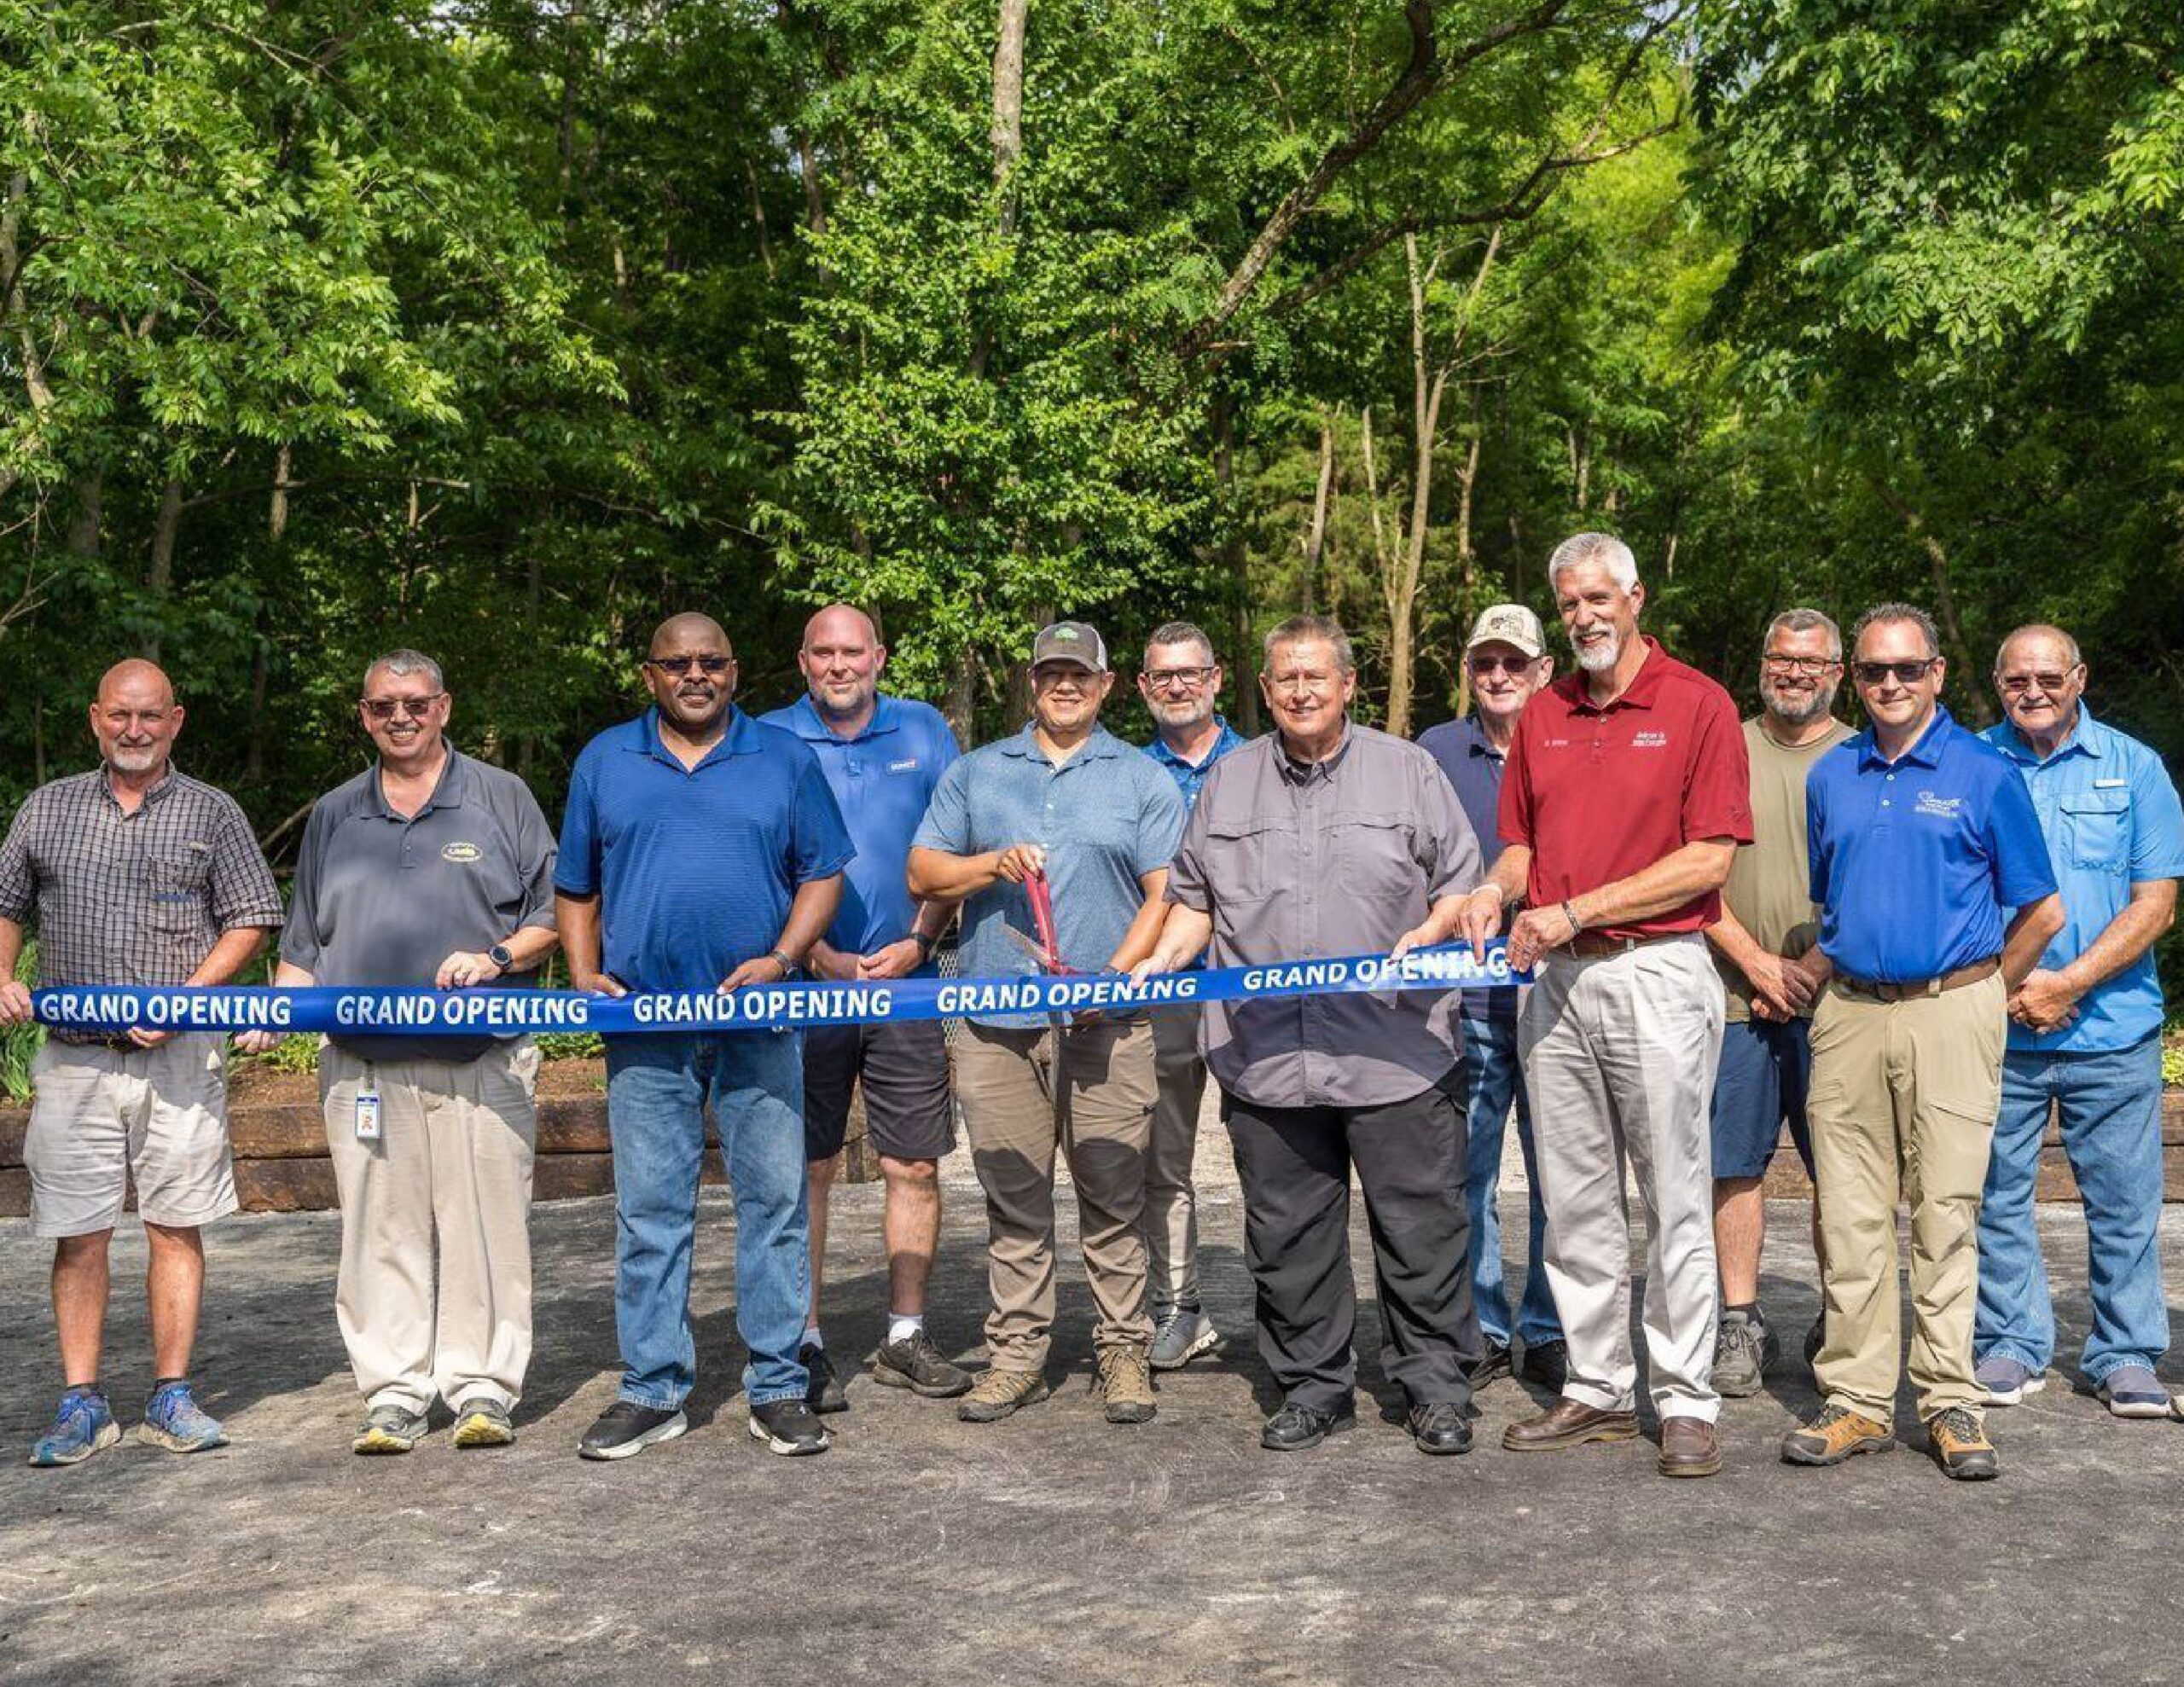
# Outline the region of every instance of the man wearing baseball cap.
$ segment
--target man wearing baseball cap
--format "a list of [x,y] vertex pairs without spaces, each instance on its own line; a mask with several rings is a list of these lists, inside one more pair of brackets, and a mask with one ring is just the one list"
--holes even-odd
[[[1114,682],[1103,641],[1089,625],[1063,621],[1038,633],[1031,651],[1033,720],[1018,734],[981,747],[952,764],[940,780],[908,856],[908,888],[913,897],[963,905],[962,972],[970,977],[1031,974],[1052,966],[1095,973],[1127,971],[1151,951],[1164,915],[1163,895],[1185,811],[1175,780],[1150,758],[1099,726],[1099,711]],[[1048,1396],[1045,1370],[1055,1307],[1054,1189],[1056,1151],[1066,1154],[1079,1204],[1081,1248],[1096,1311],[1097,1394],[1109,1423],[1139,1423],[1153,1417],[1145,1244],[1139,1228],[1157,1087],[1153,1035],[1144,1013],[1074,1017],[973,1009],[956,1052],[956,1088],[989,1212],[990,1309],[985,1325],[991,1365],[958,1406],[964,1421],[994,1422]]]
[[[1523,1341],[1522,1376],[1559,1394],[1566,1377],[1566,1347],[1543,1265],[1544,1210],[1538,1189],[1531,1109],[1517,1050],[1518,991],[1506,988],[1465,992],[1461,1012],[1462,1075],[1467,1085],[1470,1263],[1483,1351],[1472,1383],[1480,1388],[1511,1373],[1513,1337]],[[1418,740],[1445,772],[1478,838],[1489,872],[1501,851],[1496,818],[1506,758],[1523,708],[1553,675],[1542,625],[1532,610],[1506,602],[1485,608],[1474,621],[1463,655],[1474,712],[1428,729]],[[1505,1127],[1513,1102],[1529,1193],[1527,1265],[1522,1301],[1513,1320],[1505,1285],[1497,1201]]]

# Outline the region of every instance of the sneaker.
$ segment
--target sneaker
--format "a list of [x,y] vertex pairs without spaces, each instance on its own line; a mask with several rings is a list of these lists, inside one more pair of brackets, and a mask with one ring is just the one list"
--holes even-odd
[[1765,1371],[1780,1356],[1780,1341],[1760,1315],[1726,1310],[1720,1318],[1711,1383],[1717,1393],[1727,1398],[1745,1398],[1760,1393]]
[[774,1453],[787,1456],[814,1455],[825,1452],[831,1446],[831,1435],[804,1400],[788,1399],[752,1406],[748,1421],[748,1434]]
[[2046,1375],[2009,1355],[1996,1354],[1978,1363],[1973,1378],[1984,1392],[1987,1406],[2005,1408],[2019,1403],[2024,1397],[2040,1392],[2046,1385]]
[[890,1388],[904,1388],[926,1398],[957,1398],[969,1392],[973,1383],[970,1373],[948,1359],[922,1326],[902,1341],[884,1343],[873,1357],[871,1372],[874,1382]]
[[810,1412],[825,1414],[845,1412],[851,1407],[845,1388],[839,1379],[822,1346],[806,1342],[799,1348],[799,1361],[808,1371],[808,1383],[804,1402]]
[[208,1451],[228,1444],[221,1424],[199,1408],[187,1381],[176,1381],[158,1388],[148,1402],[138,1438],[174,1452],[188,1453]]
[[1780,1444],[1780,1456],[1785,1462],[1808,1466],[1833,1466],[1857,1454],[1886,1452],[1896,1445],[1887,1425],[1863,1415],[1828,1403],[1808,1423],[1785,1436]]
[[2099,1385],[2098,1392],[2111,1415],[2121,1418],[2146,1419],[2167,1417],[2173,1409],[2170,1395],[2149,1368],[2135,1365],[2126,1365],[2110,1373]]
[[1262,1426],[1261,1446],[1273,1451],[1302,1451],[1316,1446],[1330,1435],[1354,1429],[1356,1422],[1354,1409],[1322,1413],[1293,1402],[1287,1402]]
[[1217,1350],[1224,1339],[1199,1307],[1172,1307],[1159,1319],[1149,1352],[1149,1366],[1154,1371],[1170,1371],[1184,1367],[1193,1358]]
[[688,1420],[682,1411],[659,1409],[619,1399],[598,1417],[580,1440],[579,1455],[586,1459],[611,1460],[631,1457],[653,1444],[678,1438],[688,1431]]
[[122,1434],[102,1390],[90,1385],[67,1388],[61,1398],[52,1429],[32,1446],[27,1463],[35,1468],[57,1468],[78,1463],[120,1441]]
[[1406,1413],[1405,1426],[1420,1452],[1431,1455],[1459,1455],[1471,1451],[1473,1435],[1463,1408],[1453,1403],[1442,1402],[1412,1406]]
[[1139,1423],[1151,1421],[1157,1413],[1147,1347],[1130,1343],[1102,1348],[1098,1354],[1094,1392],[1103,1397],[1105,1418],[1111,1423]]
[[1511,1348],[1508,1344],[1491,1337],[1484,1337],[1480,1357],[1467,1368],[1467,1377],[1474,1392],[1514,1373]]
[[1568,1371],[1568,1352],[1566,1341],[1558,1339],[1548,1342],[1527,1343],[1517,1373],[1522,1380],[1531,1382],[1560,1395],[1566,1386]]
[[1946,1475],[1957,1481],[1989,1481],[2000,1475],[1996,1452],[1986,1435],[1980,1417],[1968,1408],[1957,1407],[1937,1414],[1927,1422],[1931,1452]]
[[352,1452],[368,1456],[404,1454],[412,1450],[428,1431],[426,1415],[394,1403],[371,1407],[352,1441]]
[[516,1438],[508,1408],[497,1399],[483,1396],[458,1409],[452,1437],[454,1446],[461,1450],[510,1446]]
[[993,1423],[1006,1417],[1023,1407],[1048,1399],[1051,1391],[1043,1372],[993,1367],[978,1376],[971,1390],[963,1397],[958,1409],[959,1420],[972,1423]]

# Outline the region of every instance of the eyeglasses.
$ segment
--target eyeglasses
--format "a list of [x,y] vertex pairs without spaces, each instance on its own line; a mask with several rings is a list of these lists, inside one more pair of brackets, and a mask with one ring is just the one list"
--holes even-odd
[[2021,694],[2036,686],[2042,692],[2052,694],[2064,689],[2069,681],[2071,675],[2067,673],[2043,673],[1997,676],[2002,692],[2013,696]]
[[1782,655],[1769,652],[1763,657],[1763,664],[1769,671],[1783,674],[1793,673],[1807,676],[1817,676],[1838,665],[1838,659]]
[[360,705],[375,722],[387,722],[398,713],[407,718],[421,720],[427,716],[434,704],[446,693],[437,692],[422,698],[370,699],[360,699]]
[[1488,656],[1467,657],[1467,665],[1472,674],[1484,676],[1498,671],[1519,678],[1529,670],[1538,658],[1517,654],[1500,657]]
[[719,675],[733,665],[734,658],[727,656],[708,654],[698,656],[682,656],[646,658],[648,664],[672,677],[679,677],[689,674],[694,665],[709,675]]
[[1217,670],[1215,667],[1206,666],[1144,671],[1142,677],[1148,688],[1158,690],[1195,688],[1208,682]]
[[1899,684],[1908,686],[1917,683],[1929,673],[1939,658],[1929,658],[1921,659],[1891,662],[1858,662],[1852,664],[1856,678],[1862,686],[1878,687],[1892,675]]

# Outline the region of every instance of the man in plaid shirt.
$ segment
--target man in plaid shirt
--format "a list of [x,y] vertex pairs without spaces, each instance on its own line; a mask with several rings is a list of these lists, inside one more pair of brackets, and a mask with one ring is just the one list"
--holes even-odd
[[[34,1234],[56,1240],[53,1291],[65,1389],[52,1429],[32,1448],[32,1465],[76,1464],[121,1436],[98,1378],[109,1278],[107,1247],[133,1175],[150,1253],[148,1285],[156,1377],[140,1436],[174,1452],[196,1452],[224,1444],[222,1429],[194,1402],[188,1378],[205,1273],[200,1226],[237,1208],[225,1123],[224,1051],[220,1036],[137,1029],[123,1035],[56,1030],[33,1064],[35,1098],[26,1145]],[[102,767],[39,786],[18,811],[0,854],[0,1026],[31,1019],[31,993],[15,976],[26,924],[37,918],[39,985],[210,986],[230,983],[283,921],[280,894],[244,815],[227,794],[173,770],[170,754],[184,718],[166,675],[151,663],[131,659],[107,670],[88,714]]]

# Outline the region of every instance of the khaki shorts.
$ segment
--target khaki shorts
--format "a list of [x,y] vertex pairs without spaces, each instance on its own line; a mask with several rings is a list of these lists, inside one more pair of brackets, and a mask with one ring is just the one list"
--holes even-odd
[[34,1101],[24,1152],[31,1178],[32,1233],[42,1238],[64,1238],[113,1229],[122,1214],[128,1179],[134,1178],[141,1217],[169,1228],[195,1227],[236,1211],[238,1204],[225,1121],[224,1038],[192,1034],[147,1051],[46,1041],[33,1063]]

